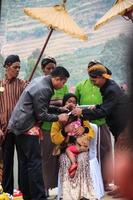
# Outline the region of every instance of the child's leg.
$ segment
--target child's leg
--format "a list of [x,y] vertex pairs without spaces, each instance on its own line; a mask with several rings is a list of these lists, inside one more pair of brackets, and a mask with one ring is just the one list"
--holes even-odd
[[70,177],[73,178],[77,169],[76,156],[77,153],[78,155],[78,151],[76,145],[71,145],[73,146],[69,146],[66,150],[66,153],[71,162],[71,165],[69,169],[68,169]]
[[69,146],[66,150],[66,153],[72,164],[76,163],[76,157],[74,153],[69,149]]

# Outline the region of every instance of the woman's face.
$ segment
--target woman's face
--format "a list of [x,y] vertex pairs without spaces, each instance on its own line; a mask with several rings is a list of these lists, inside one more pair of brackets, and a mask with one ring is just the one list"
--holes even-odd
[[77,103],[76,98],[74,97],[70,97],[66,102],[66,104],[65,104],[68,108],[70,110],[74,109],[76,107]]
[[42,68],[44,75],[49,75],[53,70],[56,66],[54,63],[49,63],[44,67]]

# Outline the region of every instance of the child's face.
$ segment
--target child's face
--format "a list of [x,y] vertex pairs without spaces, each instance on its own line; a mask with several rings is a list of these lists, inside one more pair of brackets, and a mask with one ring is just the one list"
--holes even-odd
[[71,110],[75,108],[77,103],[75,97],[70,97],[66,102],[66,104],[65,104],[69,110]]

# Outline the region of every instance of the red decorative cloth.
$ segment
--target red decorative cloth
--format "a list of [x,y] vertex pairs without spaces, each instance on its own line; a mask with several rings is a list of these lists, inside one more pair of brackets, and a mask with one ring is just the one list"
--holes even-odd
[[26,132],[26,135],[30,135],[39,137],[41,140],[43,137],[43,133],[41,129],[38,125],[36,125],[34,126]]

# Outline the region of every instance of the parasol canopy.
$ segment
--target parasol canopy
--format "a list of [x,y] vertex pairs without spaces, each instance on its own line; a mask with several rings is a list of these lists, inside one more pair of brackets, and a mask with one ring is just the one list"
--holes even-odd
[[65,7],[66,0],[63,0],[63,4],[59,5],[56,5],[52,7],[46,7],[40,8],[42,7],[36,8],[25,8],[24,11],[26,14],[34,19],[38,20],[42,23],[46,25],[50,28],[50,31],[45,43],[42,49],[38,59],[36,63],[30,76],[29,81],[31,80],[36,69],[42,56],[44,51],[53,32],[53,30],[57,30],[62,31],[72,36],[73,37],[83,40],[87,40],[88,38],[87,34],[85,33],[83,29],[81,29],[71,17],[68,13]]
[[64,32],[76,38],[83,40],[87,40],[87,35],[75,22],[68,13],[64,6],[60,5],[55,5],[54,7],[50,7],[36,8],[25,8],[24,11],[27,15],[33,18],[38,20],[42,23],[55,30],[63,31]]
[[130,20],[130,16],[132,21],[133,19],[132,20],[133,4],[133,0],[116,0],[114,4],[113,5],[113,6],[99,21],[95,24],[94,29],[96,30],[107,22],[112,18],[118,15],[125,16],[129,17]]

